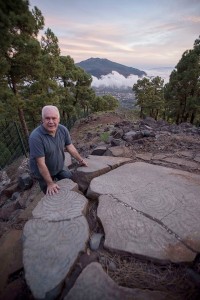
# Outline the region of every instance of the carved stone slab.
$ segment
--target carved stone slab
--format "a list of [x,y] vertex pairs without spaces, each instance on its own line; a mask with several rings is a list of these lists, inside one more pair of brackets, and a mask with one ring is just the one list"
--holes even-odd
[[85,209],[88,201],[87,200],[84,196],[76,192],[71,191],[66,189],[60,189],[59,193],[52,195],[54,196],[46,195],[45,195],[35,208],[32,213],[35,218],[41,218],[44,220],[56,221],[65,220],[69,220],[75,217],[80,216]]
[[87,159],[86,160],[88,164],[88,167],[79,167],[74,175],[74,181],[78,183],[79,187],[82,191],[86,191],[92,179],[96,177],[106,173],[126,163],[131,161],[131,159],[129,158],[121,157],[103,156],[89,155]]
[[50,222],[37,219],[29,220],[25,225],[23,233],[24,237],[23,250],[23,260],[25,271],[25,278],[35,298],[45,298],[46,294],[47,293],[56,287],[62,282],[72,266],[80,251],[84,251],[85,247],[85,244],[89,237],[89,229],[85,217],[81,216],[69,221]]
[[99,200],[98,215],[103,225],[105,233],[105,241],[104,243],[105,247],[112,249],[126,251],[134,254],[141,255],[158,260],[156,259],[167,261],[169,260],[174,262],[191,261],[195,258],[196,254],[190,250],[180,242],[176,238],[174,235],[169,233],[168,230],[150,218],[147,217],[133,209],[118,202],[116,202],[116,198],[112,196],[100,196]]
[[59,293],[59,287],[76,260],[80,252],[85,250],[86,244],[89,238],[89,229],[87,221],[83,214],[88,201],[84,196],[72,190],[77,190],[77,184],[68,179],[64,179],[58,182],[60,189],[58,193],[51,196],[45,195],[37,205],[32,213],[34,219],[28,221],[24,227],[23,236],[23,260],[26,280],[35,298],[44,298],[53,292],[55,298]]
[[60,180],[56,183],[60,186],[61,190],[63,188],[68,190],[77,191],[78,193],[78,187],[77,183],[76,183],[70,179],[66,178],[61,180]]
[[149,164],[141,162],[137,162],[122,166],[108,173],[93,179],[90,184],[87,195],[91,198],[96,198],[101,195],[99,199],[98,215],[100,218],[106,234],[105,245],[111,248],[128,251],[150,257],[178,262],[183,261],[192,261],[196,255],[200,250],[200,219],[200,175],[178,170]]
[[144,290],[136,289],[132,289],[118,286],[104,271],[99,263],[94,262],[87,266],[83,271],[75,283],[75,284],[68,294],[63,300],[122,300],[120,299],[127,300],[133,299],[136,300],[169,300],[176,299],[168,295],[163,292]]

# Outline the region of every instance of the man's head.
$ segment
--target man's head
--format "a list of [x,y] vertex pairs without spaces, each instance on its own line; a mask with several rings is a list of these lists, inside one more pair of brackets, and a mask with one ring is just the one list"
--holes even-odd
[[51,134],[55,134],[56,130],[57,130],[60,119],[60,116],[58,108],[55,106],[49,105],[42,107],[42,119],[44,128]]

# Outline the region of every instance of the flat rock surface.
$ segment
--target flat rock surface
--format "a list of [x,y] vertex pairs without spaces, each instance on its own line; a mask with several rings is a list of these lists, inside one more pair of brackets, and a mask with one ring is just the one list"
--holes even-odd
[[45,298],[47,292],[49,292],[62,282],[72,266],[80,251],[84,251],[85,247],[85,242],[87,241],[89,233],[86,219],[82,216],[70,221],[50,222],[36,219],[27,221],[23,232],[25,240],[23,246],[23,260],[25,271],[25,277],[28,284],[32,291],[35,298]]
[[41,218],[44,220],[54,221],[69,220],[76,217],[81,215],[84,210],[86,209],[87,199],[82,195],[76,192],[64,189],[60,189],[59,193],[52,195],[54,196],[45,195],[35,208],[32,213],[34,218]]
[[54,196],[45,195],[37,205],[33,211],[33,218],[26,223],[23,232],[23,261],[25,272],[25,278],[35,298],[44,298],[61,284],[76,260],[80,252],[85,250],[86,244],[89,238],[89,229],[87,221],[83,213],[88,201],[84,196],[79,193],[72,191],[71,189],[76,188],[77,184],[73,183],[69,184],[71,180],[64,180],[59,181],[60,188],[59,193],[52,195]]
[[105,243],[106,247],[118,250],[122,250],[137,254],[159,259],[177,262],[184,261],[192,261],[200,250],[200,232],[199,234],[200,221],[199,217],[200,213],[200,176],[195,174],[183,171],[149,164],[141,162],[137,162],[122,166],[110,172],[92,180],[88,191],[87,196],[91,198],[96,198],[101,195],[99,199],[98,215],[101,221],[105,231]]
[[96,177],[106,173],[126,163],[131,161],[131,159],[129,158],[121,157],[103,156],[89,155],[87,159],[86,160],[88,164],[88,167],[79,167],[74,175],[74,179],[78,184],[80,188],[82,191],[86,191],[92,179]]
[[105,272],[102,268],[100,264],[94,262],[87,266],[83,271],[77,280],[74,286],[68,294],[63,300],[122,300],[120,299],[127,300],[133,299],[136,300],[162,300],[167,299],[165,300],[175,299],[166,294],[162,292],[153,291],[136,289],[132,289],[118,286]]

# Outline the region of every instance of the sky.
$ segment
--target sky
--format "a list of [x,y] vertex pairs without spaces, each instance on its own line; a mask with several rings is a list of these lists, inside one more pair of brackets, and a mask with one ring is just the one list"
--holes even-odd
[[174,67],[181,58],[184,51],[193,48],[194,41],[200,36],[200,0],[90,0],[29,0],[31,10],[35,5],[40,9],[45,19],[45,29],[50,28],[58,38],[61,55],[70,55],[76,63],[92,57],[105,58],[115,62],[140,69],[144,69],[162,67]]

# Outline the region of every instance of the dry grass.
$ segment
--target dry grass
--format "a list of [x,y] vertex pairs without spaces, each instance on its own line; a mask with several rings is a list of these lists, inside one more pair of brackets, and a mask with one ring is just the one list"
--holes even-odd
[[[130,288],[134,288],[154,290],[161,291],[173,296],[178,300],[195,300],[199,299],[199,291],[197,287],[192,281],[190,281],[187,275],[187,266],[183,265],[176,265],[171,263],[163,265],[154,263],[144,259],[137,258],[130,254],[119,254],[104,250],[99,251],[100,262],[104,257],[103,262],[105,262],[103,266],[108,275],[115,281],[118,285]],[[113,271],[109,266],[111,262],[117,267]]]

